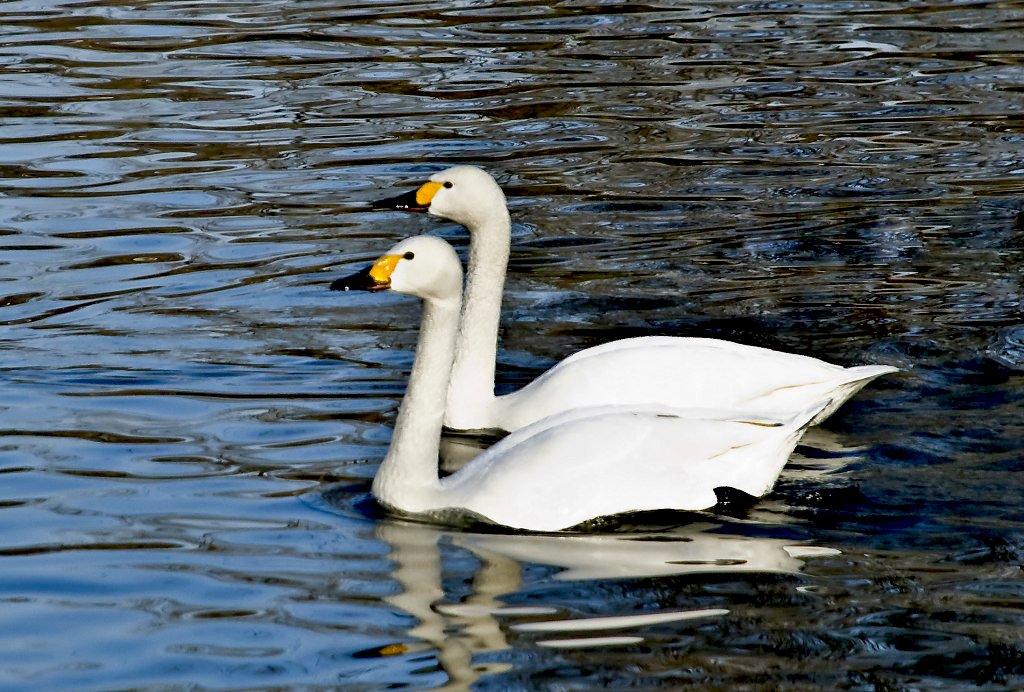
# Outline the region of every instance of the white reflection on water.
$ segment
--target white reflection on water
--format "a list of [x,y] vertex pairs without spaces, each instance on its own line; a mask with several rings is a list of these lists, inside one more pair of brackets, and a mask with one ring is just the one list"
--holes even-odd
[[[686,626],[729,615],[726,608],[617,613],[601,617],[510,620],[559,614],[559,607],[508,607],[502,599],[523,589],[523,567],[529,563],[563,568],[553,578],[561,581],[608,580],[694,574],[754,572],[790,574],[800,572],[804,557],[839,554],[837,550],[816,546],[794,545],[780,539],[725,536],[712,533],[716,525],[693,525],[683,534],[541,536],[517,534],[479,534],[454,532],[423,524],[383,521],[376,528],[376,536],[390,547],[389,556],[400,592],[383,600],[415,618],[417,623],[406,632],[412,641],[381,646],[371,656],[419,656],[432,650],[449,680],[443,689],[467,689],[482,676],[510,670],[508,663],[474,663],[474,655],[510,649],[503,624],[514,631],[547,633],[627,630],[622,635],[540,640],[536,644],[553,648],[573,648],[623,646],[643,642],[643,626]],[[480,562],[473,576],[471,594],[460,603],[446,603],[442,584],[443,564],[439,542],[443,539],[472,553]]]
[[709,525],[693,525],[682,538],[677,534],[632,536],[604,535],[569,536],[485,535],[464,534],[455,536],[453,541],[479,555],[502,555],[523,562],[556,566],[564,568],[554,578],[560,581],[650,577],[711,572],[752,572],[797,573],[803,563],[789,552],[793,547],[780,539],[722,536],[705,532],[716,527]]

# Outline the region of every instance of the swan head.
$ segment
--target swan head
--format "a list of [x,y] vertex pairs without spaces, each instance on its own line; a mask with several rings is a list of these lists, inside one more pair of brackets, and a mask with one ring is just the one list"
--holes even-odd
[[492,176],[483,170],[474,166],[460,165],[436,173],[417,189],[399,196],[375,202],[373,206],[377,208],[425,212],[433,216],[450,220],[466,227],[472,231],[485,228],[493,221],[509,222],[505,195]]
[[414,296],[425,300],[444,301],[460,301],[462,288],[462,268],[458,257],[453,248],[443,239],[424,235],[406,239],[394,246],[371,266],[353,275],[334,281],[330,287],[333,291],[364,290],[373,292],[389,290]]

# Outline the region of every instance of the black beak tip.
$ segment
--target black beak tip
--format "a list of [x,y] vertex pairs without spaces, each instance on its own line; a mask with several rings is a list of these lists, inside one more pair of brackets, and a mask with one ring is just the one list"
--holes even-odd
[[372,210],[395,210],[417,212],[426,212],[429,208],[418,203],[416,199],[416,191],[411,191],[398,196],[374,201],[369,204]]
[[354,290],[374,292],[379,292],[387,289],[391,286],[389,282],[378,282],[370,275],[371,267],[354,274],[334,281],[330,284],[329,289],[335,291],[349,291]]

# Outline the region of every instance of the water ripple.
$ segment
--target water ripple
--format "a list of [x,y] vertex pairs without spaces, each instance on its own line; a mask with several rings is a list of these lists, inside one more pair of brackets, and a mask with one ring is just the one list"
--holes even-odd
[[[1019,494],[1022,337],[1020,3],[708,2],[682,6],[578,0],[563,2],[235,1],[18,0],[4,3],[0,59],[0,514],[5,520],[0,586],[3,684],[64,689],[166,685],[328,687],[605,685],[858,688],[1020,686]],[[402,297],[330,295],[328,278],[364,264],[400,237],[435,229],[465,252],[465,233],[433,219],[372,212],[367,205],[455,162],[487,166],[508,192],[514,224],[498,388],[518,387],[571,351],[622,336],[664,334],[721,337],[852,363],[886,361],[905,370],[874,385],[806,438],[774,494],[755,504],[726,499],[713,514],[628,517],[599,536],[529,537],[422,526],[389,518],[368,499],[369,481],[385,451],[410,362],[419,309]],[[591,620],[632,623],[617,635],[554,639],[529,630]],[[690,623],[643,620],[652,613],[729,612]]]

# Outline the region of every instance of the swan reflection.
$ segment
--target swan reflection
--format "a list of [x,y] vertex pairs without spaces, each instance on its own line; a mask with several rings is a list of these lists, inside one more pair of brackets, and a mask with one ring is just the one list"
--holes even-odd
[[[559,567],[553,579],[563,581],[631,579],[693,574],[767,573],[798,574],[806,557],[838,553],[832,549],[801,545],[774,538],[752,538],[711,533],[718,525],[692,525],[672,532],[628,534],[547,536],[459,532],[422,524],[387,521],[377,525],[377,537],[388,546],[399,592],[384,601],[418,620],[407,632],[410,641],[382,646],[371,654],[377,656],[411,655],[421,667],[424,653],[432,651],[448,680],[443,689],[468,689],[476,680],[511,668],[507,663],[481,661],[477,655],[511,649],[506,637],[540,636],[537,645],[561,648],[631,645],[643,641],[643,627],[658,624],[685,629],[728,616],[728,608],[651,610],[646,602],[624,612],[605,613],[603,617],[564,618],[568,608],[557,604],[523,607],[507,605],[502,599],[523,589],[523,564]],[[469,595],[459,602],[446,602],[443,587],[442,543],[471,553],[477,560]]]

